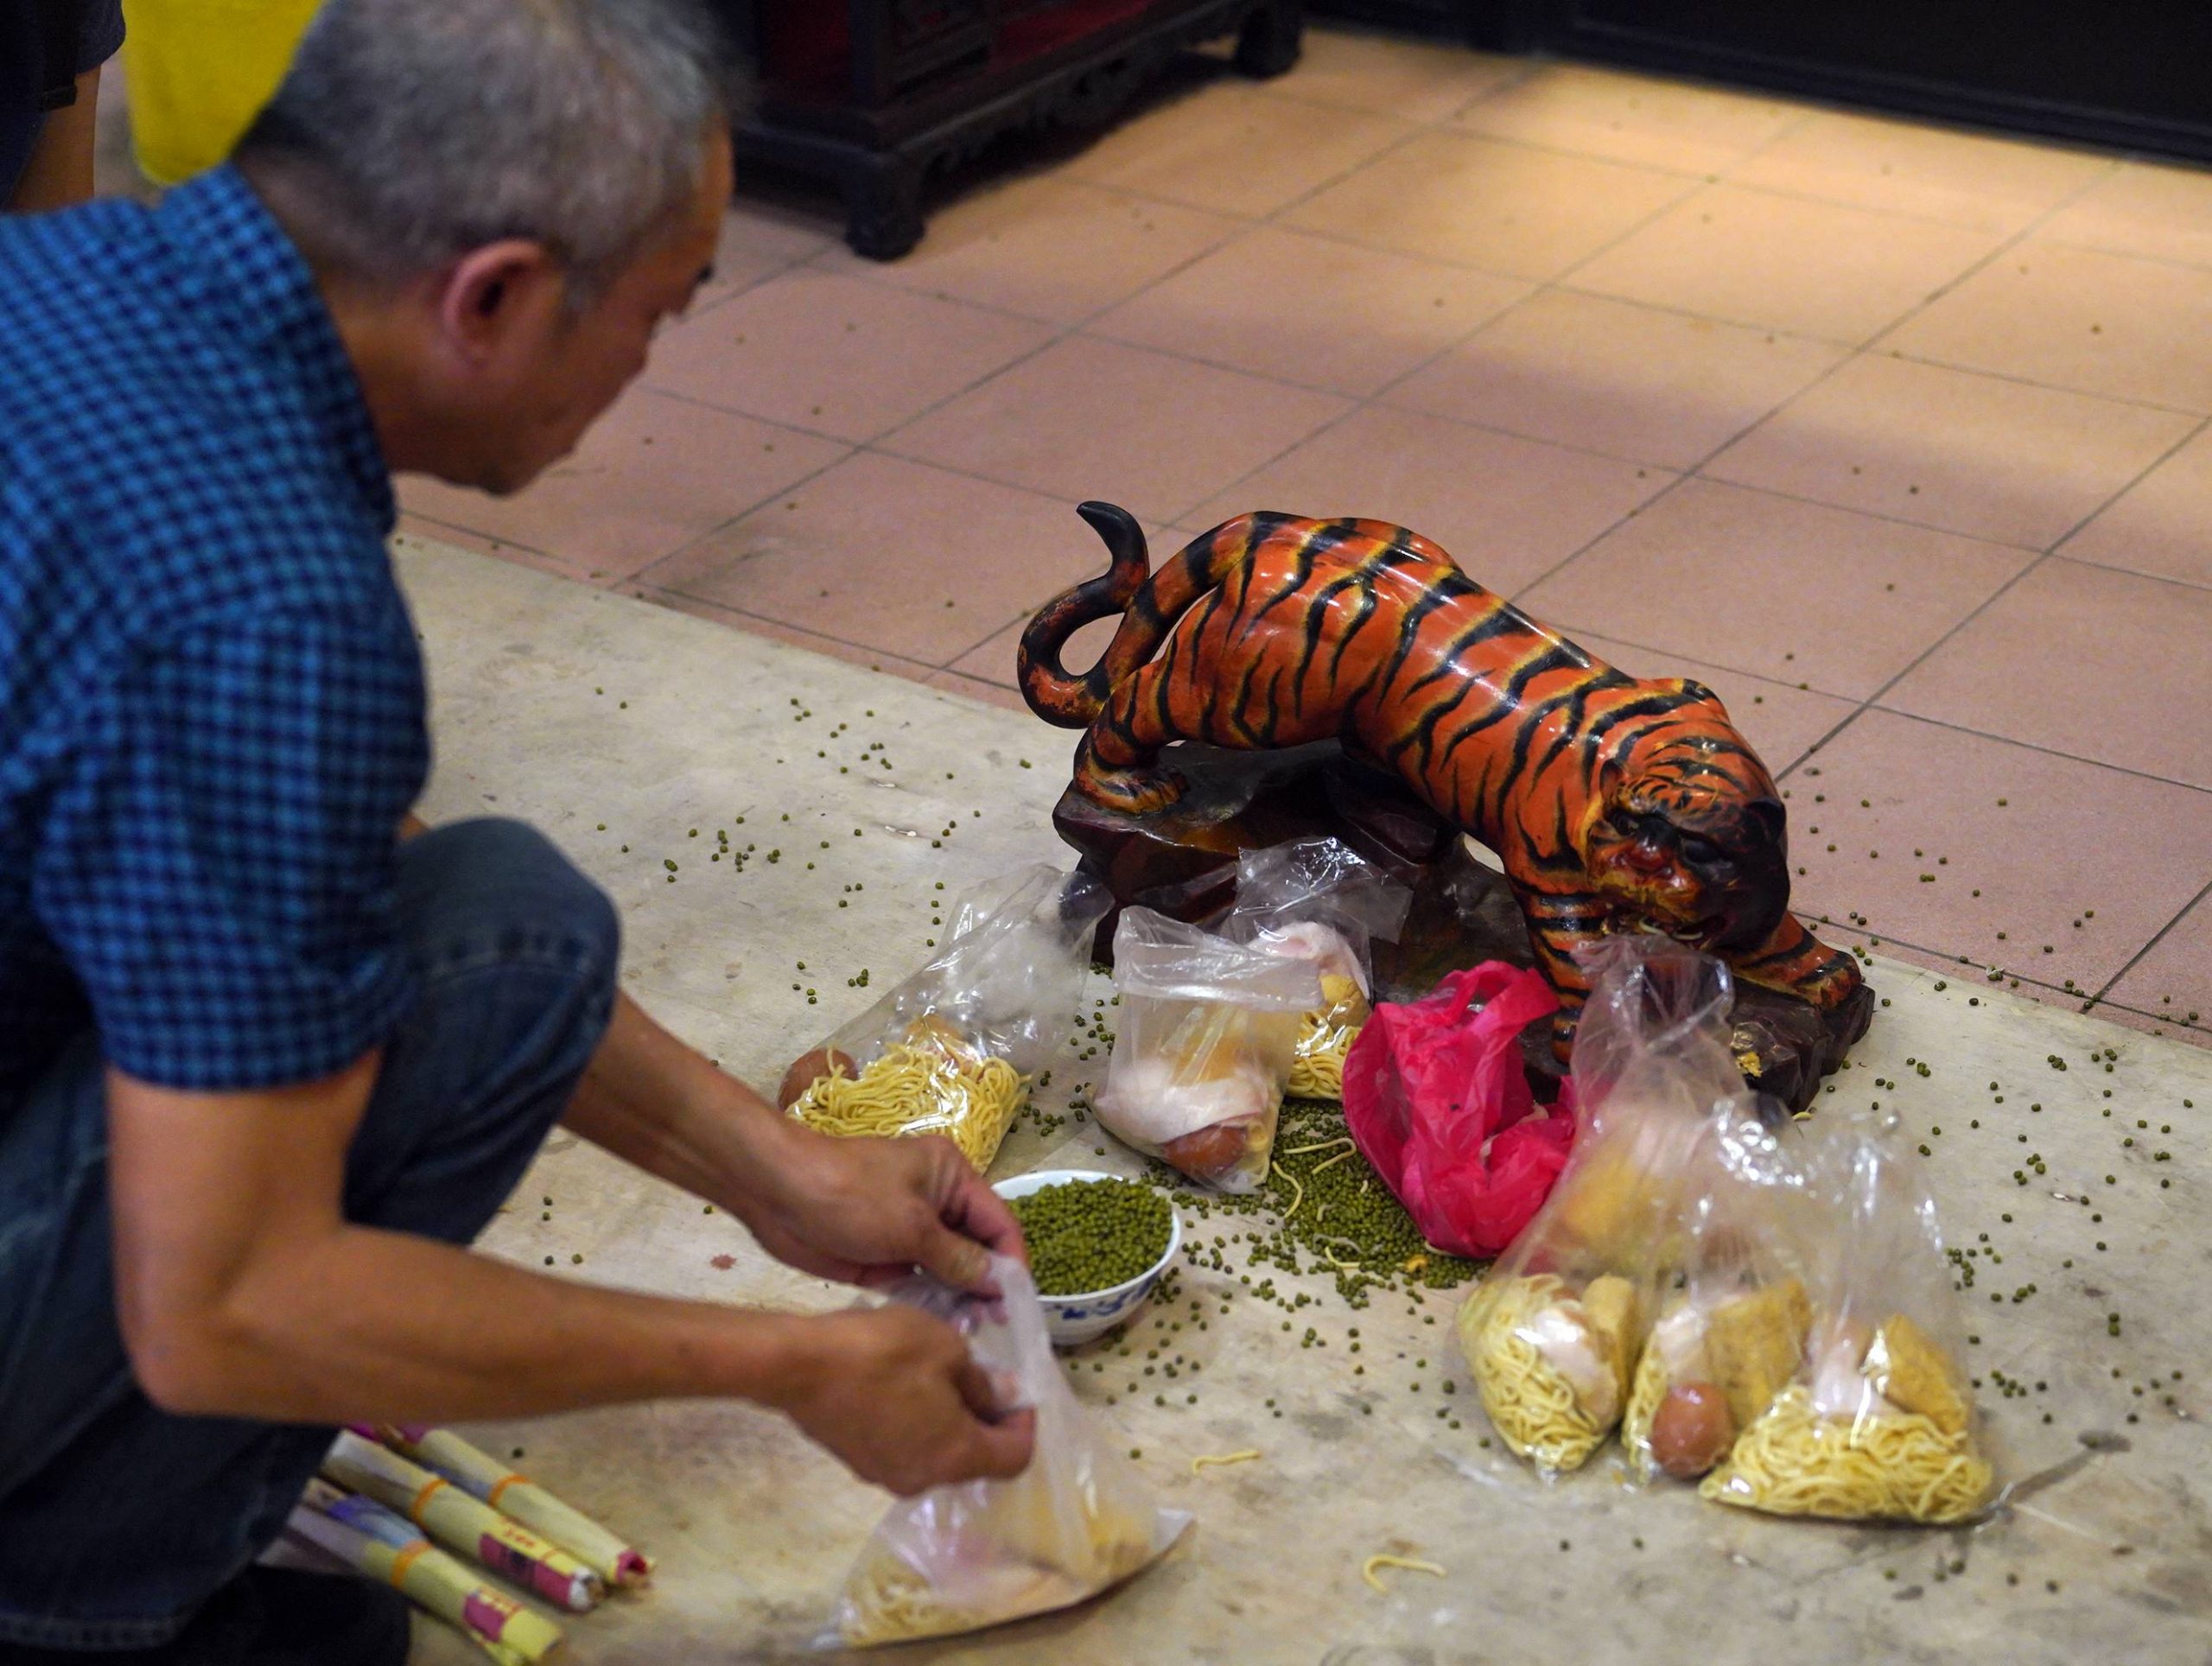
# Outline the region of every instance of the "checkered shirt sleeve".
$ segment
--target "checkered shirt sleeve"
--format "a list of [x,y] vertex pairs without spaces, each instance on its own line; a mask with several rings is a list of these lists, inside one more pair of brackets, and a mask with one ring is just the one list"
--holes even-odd
[[33,883],[33,906],[87,989],[109,1060],[131,1076],[175,1090],[242,1091],[317,1080],[340,1071],[384,1040],[411,997],[411,980],[397,933],[396,830],[420,781],[425,750],[419,661],[370,629],[325,610],[231,614],[189,630],[143,658],[86,714],[73,766],[52,799]]

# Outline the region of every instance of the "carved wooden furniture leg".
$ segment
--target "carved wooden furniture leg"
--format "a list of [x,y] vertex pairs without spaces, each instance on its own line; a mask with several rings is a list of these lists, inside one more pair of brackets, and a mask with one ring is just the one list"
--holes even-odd
[[1239,35],[1234,62],[1242,73],[1255,79],[1271,79],[1290,71],[1300,60],[1302,34],[1302,6],[1298,0],[1271,0],[1246,18]]
[[921,207],[923,170],[918,162],[895,151],[862,155],[856,152],[846,166],[842,188],[848,213],[847,242],[857,255],[880,260],[893,260],[910,251],[920,240],[925,226]]

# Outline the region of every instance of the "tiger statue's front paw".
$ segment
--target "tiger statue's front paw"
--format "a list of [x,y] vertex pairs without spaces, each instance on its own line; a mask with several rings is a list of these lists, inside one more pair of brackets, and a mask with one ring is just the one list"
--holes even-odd
[[1087,754],[1077,760],[1074,774],[1074,784],[1084,797],[1104,808],[1134,816],[1148,815],[1178,803],[1185,795],[1187,784],[1179,773],[1167,769],[1120,768],[1102,764]]

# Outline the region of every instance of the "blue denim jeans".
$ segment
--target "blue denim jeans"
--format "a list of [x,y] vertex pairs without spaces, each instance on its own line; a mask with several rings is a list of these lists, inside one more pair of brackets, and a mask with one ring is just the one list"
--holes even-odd
[[[168,1415],[149,1402],[135,1383],[115,1315],[101,1057],[96,1034],[79,1039],[0,1132],[0,1641],[97,1651],[162,1644],[273,1541],[335,1434],[333,1428]],[[400,869],[404,936],[421,985],[415,1008],[387,1044],[381,1073],[347,1159],[345,1205],[350,1220],[463,1244],[474,1239],[516,1185],[601,1041],[613,1007],[620,927],[608,900],[540,836],[512,822],[481,821],[439,829],[405,845]]]

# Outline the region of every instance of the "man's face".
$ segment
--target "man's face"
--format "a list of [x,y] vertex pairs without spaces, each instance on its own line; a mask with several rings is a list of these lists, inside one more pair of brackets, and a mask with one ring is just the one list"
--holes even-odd
[[676,223],[645,247],[586,310],[570,312],[550,289],[509,301],[517,308],[502,349],[470,390],[462,429],[454,438],[452,477],[501,495],[519,491],[575,448],[590,426],[644,368],[657,327],[685,309],[710,268],[732,183],[731,152],[727,135],[717,135],[709,146],[695,197]]

